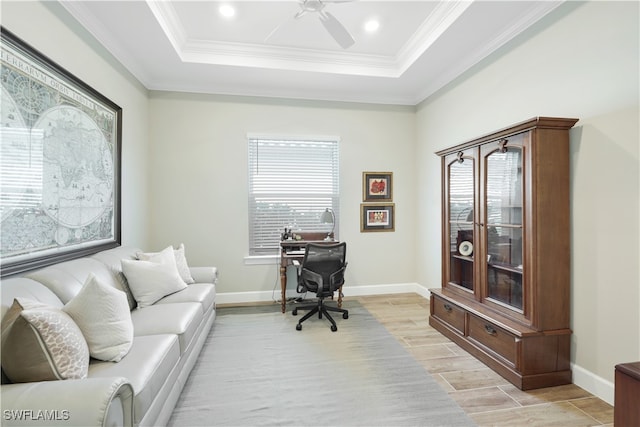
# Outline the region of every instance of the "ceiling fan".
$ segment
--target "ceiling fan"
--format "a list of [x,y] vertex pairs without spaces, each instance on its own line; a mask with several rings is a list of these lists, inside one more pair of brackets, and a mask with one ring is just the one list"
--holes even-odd
[[[317,14],[320,21],[327,31],[342,48],[346,49],[352,46],[355,42],[353,37],[340,21],[331,14],[325,10],[327,3],[340,3],[349,2],[350,0],[341,1],[321,0],[299,0],[299,3],[301,10],[294,15],[294,19],[299,19],[308,14]],[[267,40],[281,27],[279,26],[271,32],[267,38]]]

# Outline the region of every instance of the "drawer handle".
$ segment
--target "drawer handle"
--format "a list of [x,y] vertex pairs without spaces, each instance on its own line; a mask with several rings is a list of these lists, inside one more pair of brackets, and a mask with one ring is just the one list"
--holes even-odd
[[451,305],[447,304],[444,304],[444,307],[445,311],[450,312],[452,311],[452,309]]
[[496,335],[497,333],[496,329],[491,326],[492,325],[486,324],[485,327],[485,331],[490,335]]

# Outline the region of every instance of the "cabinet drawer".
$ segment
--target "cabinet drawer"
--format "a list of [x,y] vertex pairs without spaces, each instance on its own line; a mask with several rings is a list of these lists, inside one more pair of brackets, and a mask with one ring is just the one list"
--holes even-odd
[[464,335],[465,311],[454,304],[433,295],[434,300],[433,311],[433,315],[454,329],[462,335]]
[[473,340],[499,355],[515,366],[516,362],[517,348],[518,342],[515,336],[498,327],[492,323],[470,314],[468,337]]

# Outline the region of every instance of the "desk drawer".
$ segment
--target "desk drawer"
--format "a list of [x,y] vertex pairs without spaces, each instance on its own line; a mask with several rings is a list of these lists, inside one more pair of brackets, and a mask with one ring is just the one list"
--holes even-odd
[[433,316],[450,326],[462,335],[464,335],[465,315],[465,311],[457,306],[445,300],[434,295],[431,296],[434,298],[433,307]]
[[515,336],[498,327],[490,322],[476,316],[470,314],[469,323],[469,328],[468,335],[470,339],[482,345],[482,346],[499,355],[515,366],[516,363],[517,349],[518,342]]

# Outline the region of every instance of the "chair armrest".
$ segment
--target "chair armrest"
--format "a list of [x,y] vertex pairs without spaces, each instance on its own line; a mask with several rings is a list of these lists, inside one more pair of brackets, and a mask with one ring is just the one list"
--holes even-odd
[[316,283],[318,287],[318,290],[322,290],[323,286],[324,286],[323,279],[322,275],[303,267],[300,273],[300,278],[304,286],[304,282],[307,281]]
[[331,291],[334,291],[344,284],[344,273],[346,269],[347,265],[345,262],[345,265],[339,270],[331,274],[330,278],[330,285]]
[[133,388],[125,378],[119,377],[91,378],[75,380],[65,380],[12,384],[2,384],[1,390],[2,426],[28,426],[32,425],[63,426],[133,426]]
[[190,267],[190,272],[192,276],[196,283],[214,283],[215,285],[218,275],[218,271],[216,267]]

